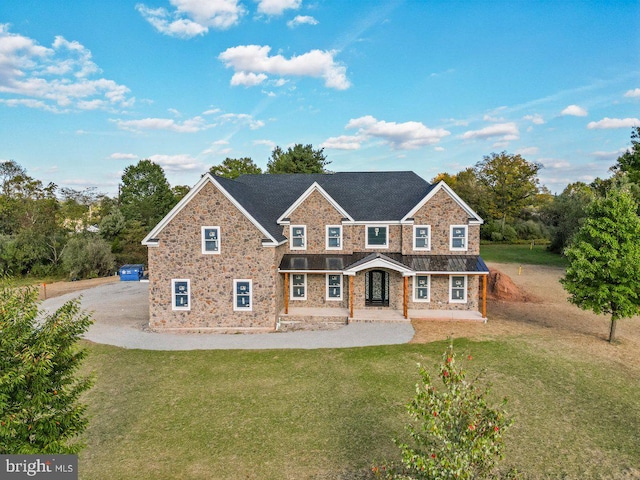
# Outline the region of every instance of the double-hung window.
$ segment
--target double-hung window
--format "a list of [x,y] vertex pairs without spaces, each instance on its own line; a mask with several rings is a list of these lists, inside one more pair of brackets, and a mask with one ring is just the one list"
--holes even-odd
[[290,246],[291,250],[306,250],[307,239],[306,238],[306,225],[290,225]]
[[430,250],[430,225],[414,225],[414,250]]
[[384,225],[367,225],[365,228],[366,244],[366,248],[388,248],[388,226]]
[[201,231],[202,253],[205,254],[220,254],[220,226],[201,226]]
[[450,303],[466,303],[467,299],[467,277],[465,276],[452,275],[450,278]]
[[172,279],[171,283],[172,293],[172,310],[185,311],[190,310],[190,279]]
[[450,228],[450,250],[455,251],[467,251],[467,237],[468,227],[465,225],[452,225]]
[[342,225],[328,225],[326,228],[326,250],[342,250]]
[[414,301],[419,302],[430,302],[430,276],[426,275],[416,275],[414,278]]
[[252,280],[248,279],[240,279],[238,280],[234,280],[234,311],[252,311]]
[[327,300],[342,300],[342,275],[338,274],[329,274],[326,276],[327,288]]
[[306,274],[293,274],[291,281],[291,293],[290,295],[292,300],[306,300]]

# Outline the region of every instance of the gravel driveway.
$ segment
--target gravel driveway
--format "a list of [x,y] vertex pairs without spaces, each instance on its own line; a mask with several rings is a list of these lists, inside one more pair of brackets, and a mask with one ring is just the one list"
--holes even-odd
[[355,323],[336,330],[322,331],[250,334],[194,334],[156,333],[145,330],[148,323],[148,283],[134,282],[119,282],[104,285],[44,300],[41,305],[41,309],[47,312],[52,312],[70,299],[80,296],[82,308],[91,313],[95,322],[84,337],[90,341],[122,347],[155,350],[234,349],[297,349],[340,348],[408,343],[415,333],[411,324],[385,323]]

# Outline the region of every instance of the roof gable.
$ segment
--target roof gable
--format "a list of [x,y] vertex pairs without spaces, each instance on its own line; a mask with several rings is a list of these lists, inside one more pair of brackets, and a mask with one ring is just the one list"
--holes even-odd
[[209,183],[213,185],[259,230],[263,233],[268,241],[267,245],[269,244],[276,245],[280,242],[263,226],[261,222],[254,217],[226,188],[224,188],[221,181],[222,177],[215,177],[207,172],[198,182],[154,228],[146,236],[141,243],[148,246],[157,246],[157,237],[162,231],[189,202]]
[[424,198],[417,203],[402,219],[403,223],[407,221],[411,218],[432,198],[441,190],[445,192],[468,214],[471,224],[480,224],[484,223],[483,219],[456,194],[444,181],[441,181],[431,188]]
[[345,209],[326,192],[316,181],[301,195],[291,205],[276,221],[280,224],[286,222],[286,218],[290,217],[295,210],[302,205],[307,198],[314,192],[318,192],[324,197],[327,202],[335,208],[337,212],[350,221],[354,220]]

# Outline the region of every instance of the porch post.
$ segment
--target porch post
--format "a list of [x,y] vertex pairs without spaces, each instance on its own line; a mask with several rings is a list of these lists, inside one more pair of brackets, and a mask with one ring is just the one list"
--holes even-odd
[[289,273],[285,271],[284,288],[284,313],[288,315],[289,301]]
[[354,314],[353,303],[354,305],[354,276],[350,274],[349,279],[349,318],[353,318]]
[[404,283],[403,288],[404,286],[403,295],[403,310],[404,318],[407,319],[408,317],[408,278],[406,275],[404,278]]
[[486,315],[487,311],[486,311],[487,289],[487,275],[482,275],[482,285],[483,283],[482,292],[483,292],[482,297],[482,317],[486,319]]

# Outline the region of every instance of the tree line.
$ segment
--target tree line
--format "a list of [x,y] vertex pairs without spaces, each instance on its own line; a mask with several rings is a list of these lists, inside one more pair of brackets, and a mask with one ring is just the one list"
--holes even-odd
[[[18,276],[88,278],[114,273],[117,266],[128,263],[146,263],[147,251],[140,241],[189,191],[189,186],[179,185],[171,187],[161,166],[149,160],[142,160],[124,170],[116,198],[104,195],[91,188],[77,190],[44,183],[29,176],[24,168],[12,160],[0,163],[0,268],[5,276]],[[640,126],[632,130],[630,149],[620,156],[610,170],[612,174],[610,178],[596,180],[590,184],[579,182],[569,184],[561,194],[553,195],[540,182],[538,175],[542,165],[527,160],[520,155],[503,152],[489,154],[473,166],[453,174],[444,172],[431,179],[433,183],[443,180],[486,221],[481,229],[481,239],[494,242],[545,241],[552,251],[561,253],[586,217],[587,207],[597,196],[603,196],[612,189],[627,189],[640,200]],[[264,172],[249,158],[228,158],[208,170],[212,174],[234,179],[243,174],[330,173],[328,161],[322,148],[314,149],[312,145],[297,144],[285,150],[278,146],[273,149]]]

